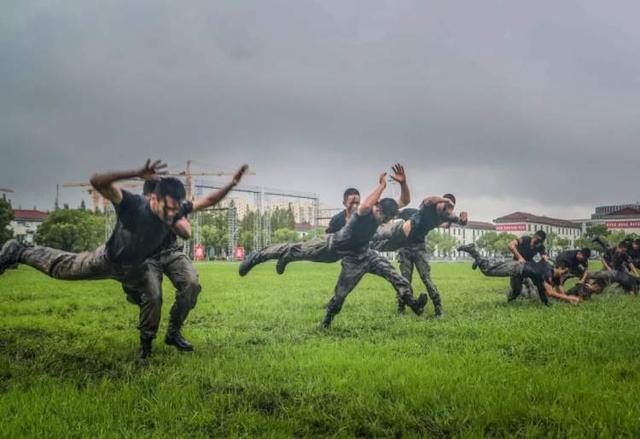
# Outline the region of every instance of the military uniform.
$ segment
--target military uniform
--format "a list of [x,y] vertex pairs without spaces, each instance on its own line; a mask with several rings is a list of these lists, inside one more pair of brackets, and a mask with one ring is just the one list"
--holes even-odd
[[[427,290],[428,294],[434,305],[436,316],[442,316],[442,306],[441,297],[436,285],[431,278],[431,270],[426,249],[425,238],[430,231],[440,226],[444,222],[448,221],[437,212],[437,203],[427,204],[423,203],[419,209],[403,209],[398,216],[404,221],[397,221],[389,225],[385,225],[380,227],[373,239],[373,248],[379,251],[397,251],[401,274],[411,283],[412,279],[414,266]],[[409,236],[404,235],[403,225],[405,221],[411,221],[412,227]],[[404,312],[404,305],[399,302],[398,307],[400,313]],[[456,217],[451,217],[451,222],[455,221]]]
[[141,308],[139,326],[141,338],[148,339],[155,337],[158,327],[161,302],[161,284],[156,274],[145,261],[160,250],[163,244],[172,232],[171,226],[163,221],[153,212],[144,197],[122,190],[122,201],[118,204],[114,205],[117,217],[117,223],[111,236],[106,244],[93,251],[80,253],[73,253],[42,246],[29,247],[21,249],[18,256],[18,262],[29,265],[56,279],[73,280],[113,279],[121,282],[126,290],[140,292],[136,301]]

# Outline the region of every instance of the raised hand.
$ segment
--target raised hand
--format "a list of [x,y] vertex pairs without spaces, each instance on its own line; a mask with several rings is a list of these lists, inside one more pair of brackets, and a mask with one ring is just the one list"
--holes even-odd
[[139,177],[145,180],[152,180],[156,181],[159,180],[161,175],[165,175],[169,171],[165,170],[167,164],[163,164],[161,160],[157,160],[152,163],[150,159],[148,159],[145,164],[138,172],[138,177]]
[[383,187],[386,187],[387,181],[386,183],[386,179],[387,173],[385,172],[381,174],[379,178],[379,185]]
[[464,211],[459,214],[460,223],[462,226],[466,226],[468,222],[468,214],[466,211]]
[[249,169],[248,165],[245,164],[239,169],[233,177],[232,182],[234,186],[238,184],[241,180],[243,176],[247,171]]
[[397,182],[397,183],[402,184],[406,182],[406,177],[405,173],[404,168],[401,164],[398,163],[393,166],[392,167],[393,175],[391,175],[391,179],[392,179]]

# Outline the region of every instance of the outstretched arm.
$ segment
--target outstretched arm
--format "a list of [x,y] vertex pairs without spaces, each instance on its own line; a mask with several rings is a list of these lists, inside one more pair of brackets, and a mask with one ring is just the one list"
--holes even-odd
[[548,296],[571,303],[577,304],[580,300],[579,298],[574,296],[570,296],[559,290],[554,289],[552,285],[547,282],[544,282],[544,288],[547,295]]
[[186,240],[191,239],[192,234],[191,233],[191,228],[190,223],[186,217],[182,217],[175,222],[172,227],[174,232],[181,238]]
[[358,215],[365,215],[369,213],[375,204],[377,204],[380,198],[386,187],[386,173],[380,174],[378,186],[375,189],[359,206],[357,211]]
[[517,249],[517,245],[519,244],[519,239],[515,239],[510,242],[509,241],[508,248],[509,250],[520,263],[522,263],[526,262],[522,255],[519,253]]
[[392,169],[394,173],[391,177],[393,180],[400,184],[401,188],[401,193],[400,197],[397,202],[399,208],[403,208],[409,204],[411,200],[410,196],[410,192],[406,180],[406,176],[404,168],[400,163],[393,165]]
[[228,193],[241,181],[242,177],[248,169],[248,165],[243,165],[236,173],[231,181],[223,188],[215,192],[210,193],[204,197],[194,200],[192,209],[193,211],[202,210],[215,205],[225,198]]
[[90,182],[94,189],[98,191],[101,195],[116,205],[120,203],[122,199],[122,190],[114,183],[121,180],[138,177],[147,180],[158,180],[160,175],[166,174],[168,171],[161,171],[168,166],[159,160],[152,162],[148,159],[146,163],[142,168],[123,171],[117,171],[100,174],[96,173],[91,177]]

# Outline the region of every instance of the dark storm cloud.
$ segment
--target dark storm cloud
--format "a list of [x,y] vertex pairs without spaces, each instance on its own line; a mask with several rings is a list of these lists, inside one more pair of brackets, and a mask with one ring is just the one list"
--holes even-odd
[[56,183],[87,178],[95,170],[135,165],[149,157],[160,157],[179,168],[190,157],[203,168],[229,170],[246,160],[257,173],[248,183],[319,193],[325,203],[336,204],[344,186],[374,187],[377,174],[395,160],[406,163],[415,197],[452,190],[477,218],[488,219],[517,209],[564,216],[587,216],[593,204],[636,200],[637,147],[640,86],[640,33],[634,20],[640,8],[635,3],[571,2],[519,2],[275,1],[193,2],[11,2],[0,17],[0,185],[15,187],[17,200],[24,205],[51,206]]

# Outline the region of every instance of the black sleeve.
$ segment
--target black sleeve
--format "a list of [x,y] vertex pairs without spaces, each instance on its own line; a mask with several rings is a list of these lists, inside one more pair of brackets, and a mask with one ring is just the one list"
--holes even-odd
[[330,221],[329,225],[325,231],[325,233],[330,234],[328,233],[333,233],[337,232],[337,225],[338,219],[340,214],[333,216]]
[[411,217],[415,214],[419,212],[417,209],[411,208],[405,208],[400,211],[398,215],[399,218],[405,220],[405,221],[411,219]]
[[116,212],[118,213],[124,211],[131,210],[139,201],[140,196],[135,195],[125,190],[121,189],[122,198],[119,204],[112,203]]
[[541,256],[547,254],[546,247],[543,245],[541,245],[539,249],[539,252]]

